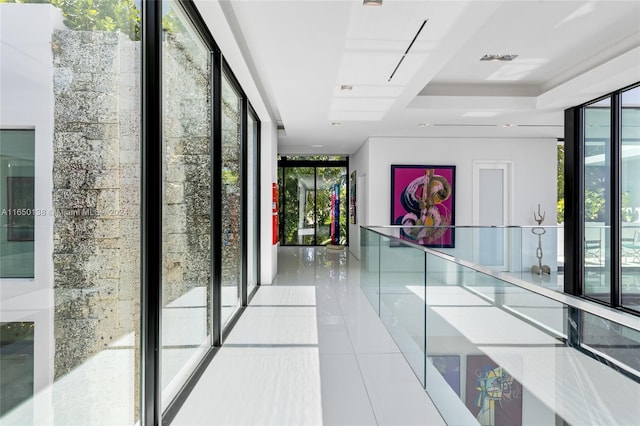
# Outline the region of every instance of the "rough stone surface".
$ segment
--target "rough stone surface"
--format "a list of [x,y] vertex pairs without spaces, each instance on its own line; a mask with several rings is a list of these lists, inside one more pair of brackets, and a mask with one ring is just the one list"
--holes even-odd
[[210,72],[209,55],[187,35],[168,33],[164,44],[163,61],[164,71],[163,124],[165,161],[164,168],[164,198],[163,219],[164,223],[163,244],[163,305],[168,304],[196,287],[208,287],[211,279],[211,252],[209,235],[211,231],[211,144],[211,108],[209,76]]
[[[53,204],[55,211],[53,243],[55,302],[55,378],[63,376],[118,339],[133,332],[135,344],[139,342],[140,314],[140,45],[122,34],[65,30],[54,33],[54,125]],[[164,50],[163,146],[164,156],[163,304],[167,305],[196,287],[208,287],[211,280],[211,133],[210,65],[208,59],[189,36],[167,34]],[[237,264],[238,238],[236,234],[229,241],[233,250],[224,253],[224,263]],[[235,207],[229,210],[236,218],[238,213]]]
[[[54,32],[54,71],[53,204],[55,211],[53,243],[55,302],[55,378],[63,376],[118,339],[133,332],[139,345],[140,303],[140,45],[123,34],[64,30]],[[210,56],[188,36],[169,33],[163,46],[163,158],[164,194],[163,217],[163,305],[167,305],[196,287],[210,288],[211,276],[211,117]],[[222,267],[234,283],[239,277],[239,181],[227,188],[224,199],[226,236]],[[225,164],[238,177],[239,169],[239,115],[229,110],[238,137],[228,142],[234,147],[223,155]],[[139,351],[135,369],[139,373]]]
[[53,81],[54,85],[53,190],[52,196],[55,216],[53,229],[55,308],[54,330],[56,347],[54,365],[56,378],[68,373],[119,338],[134,332],[139,342],[139,275],[140,145],[139,123],[140,119],[139,44],[118,33],[60,30],[52,35],[55,46]]

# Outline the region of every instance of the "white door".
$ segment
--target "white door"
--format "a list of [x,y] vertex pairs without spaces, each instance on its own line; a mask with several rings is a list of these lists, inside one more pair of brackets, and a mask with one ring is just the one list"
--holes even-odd
[[499,270],[508,270],[510,261],[508,248],[510,236],[508,230],[503,227],[511,224],[511,201],[512,197],[511,190],[511,162],[505,161],[474,161],[473,201],[474,224],[482,227],[474,233],[474,262]]

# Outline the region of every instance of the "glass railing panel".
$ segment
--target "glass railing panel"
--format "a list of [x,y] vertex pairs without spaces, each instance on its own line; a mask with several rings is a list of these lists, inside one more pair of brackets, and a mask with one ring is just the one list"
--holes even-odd
[[580,318],[575,320],[581,325],[578,329],[579,333],[578,338],[581,348],[586,349],[590,355],[620,371],[631,376],[640,377],[640,331],[635,330],[586,312],[580,312]]
[[585,224],[584,233],[584,285],[583,294],[587,296],[607,302],[610,299],[611,283],[610,239],[611,231],[609,226],[605,226],[594,222]]
[[[486,297],[481,287],[476,286],[478,277],[476,272],[443,258],[427,254],[426,305],[426,343],[425,388],[448,424],[477,424],[474,418],[464,405],[466,381],[463,375],[467,353],[477,353],[474,338],[468,338],[460,327],[460,322],[467,322],[482,310],[491,306],[493,300]],[[483,329],[477,329],[481,334]]]
[[[421,382],[448,424],[503,424],[526,425],[555,424],[635,424],[640,415],[640,355],[640,321],[625,317],[617,322],[607,318],[606,308],[584,302],[569,304],[570,298],[530,286],[518,278],[416,246],[406,247],[405,268],[420,261],[419,251],[426,256],[424,293],[416,287],[417,280],[405,270],[396,277],[392,268],[399,269],[397,255],[391,253],[407,243],[388,235],[381,237],[380,257],[385,263],[381,265],[381,317],[417,375],[424,378]],[[415,357],[420,352],[420,325],[424,323],[424,371]],[[531,242],[531,237],[514,233],[508,238]],[[412,272],[419,276],[421,270],[416,266]],[[407,345],[412,340],[418,344]]]
[[524,280],[556,291],[563,292],[563,286],[564,274],[563,270],[564,264],[563,260],[564,252],[560,253],[559,250],[563,250],[563,245],[558,243],[559,231],[563,228],[553,227],[541,227],[532,227],[512,228],[517,229],[521,232],[521,240],[520,249],[521,257],[520,278]]
[[425,321],[425,253],[421,250],[395,238],[380,236],[380,308],[379,315],[395,342],[420,381],[424,387]]
[[[622,222],[621,263],[620,289],[621,297],[621,305],[640,312],[640,227],[635,223]],[[626,218],[628,218],[628,209]]]
[[567,325],[568,309],[567,305],[544,296],[535,293],[529,290],[512,285],[508,284],[503,286],[501,298],[501,304],[502,308],[509,311],[516,317],[534,326],[547,331],[552,335],[562,340],[568,337]]
[[[563,228],[554,226],[499,227],[491,226],[464,226],[460,227],[442,227],[451,231],[452,237],[445,240],[432,239],[423,246],[467,262],[556,291],[563,292],[564,272],[563,243],[558,241],[562,234]],[[414,242],[409,236],[418,236],[422,227],[387,226],[372,228],[383,234]]]
[[380,265],[380,235],[365,228],[361,228],[361,239],[360,280],[360,287],[366,297],[379,316],[380,313],[379,307]]

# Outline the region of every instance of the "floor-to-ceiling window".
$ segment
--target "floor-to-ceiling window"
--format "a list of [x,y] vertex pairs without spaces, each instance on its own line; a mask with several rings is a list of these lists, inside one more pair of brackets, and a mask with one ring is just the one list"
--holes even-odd
[[621,234],[622,252],[621,297],[621,305],[639,311],[640,311],[640,86],[622,92],[620,96],[621,102],[621,174],[621,195],[621,220],[622,230]]
[[571,195],[569,205],[564,205],[569,213],[566,244],[569,263],[576,262],[567,269],[565,290],[613,306],[640,313],[640,183],[640,88],[637,84],[614,92],[601,98],[566,111],[566,133],[565,142],[570,144],[566,161],[567,178],[569,183],[565,188]]
[[243,183],[242,156],[242,131],[241,127],[242,113],[242,98],[228,73],[223,73],[222,84],[222,227],[222,324],[227,323],[240,304],[242,276],[241,260],[242,246],[242,238],[241,215],[243,211],[242,188]]
[[[227,306],[239,308],[239,296],[259,284],[258,212],[259,206],[259,119],[228,66],[222,72],[224,59],[191,1],[174,0],[164,2],[107,0],[99,2],[40,2],[0,3],[0,218],[0,425],[50,425],[156,425],[168,421],[223,339],[224,331],[232,325],[222,307],[223,277],[228,278],[234,294]],[[251,250],[246,261],[242,242],[246,232]],[[244,204],[242,192],[251,192],[252,202]]]
[[163,263],[161,328],[162,332],[161,377],[164,408],[172,400],[212,344],[211,335],[211,321],[212,261],[211,236],[213,217],[211,197],[213,180],[212,175],[212,65],[210,50],[177,1],[163,2],[162,83],[162,128],[163,172],[162,251]]
[[585,237],[584,256],[584,294],[603,301],[608,301],[610,297],[611,261],[610,238],[611,214],[610,202],[611,144],[611,98],[607,98],[587,105],[584,109],[584,133],[585,137],[584,146],[584,206]]
[[348,171],[347,160],[342,157],[289,157],[279,159],[280,209],[279,215],[281,227],[280,240],[283,245],[307,245],[348,244],[347,225],[347,179]]

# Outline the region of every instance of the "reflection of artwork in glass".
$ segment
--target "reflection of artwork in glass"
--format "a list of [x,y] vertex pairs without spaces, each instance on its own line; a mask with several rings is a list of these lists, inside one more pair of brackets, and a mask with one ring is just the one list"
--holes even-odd
[[469,355],[467,359],[466,406],[482,426],[522,425],[522,386],[505,370],[488,357],[483,355]]
[[401,231],[402,238],[422,245],[434,247],[454,247],[454,231],[451,227],[455,224],[454,202],[455,198],[455,166],[397,165],[391,165],[391,224],[406,226]]
[[350,192],[349,194],[350,198],[350,220],[352,224],[356,224],[356,171],[352,171],[350,178]]
[[33,214],[34,204],[34,177],[7,177],[7,210],[8,214],[7,233],[7,241],[34,241],[34,218]]
[[460,356],[456,355],[438,355],[434,356],[429,356],[435,368],[443,377],[456,394],[460,397]]
[[7,413],[28,399],[33,397],[34,387],[34,322],[9,322],[0,324],[0,415]]

